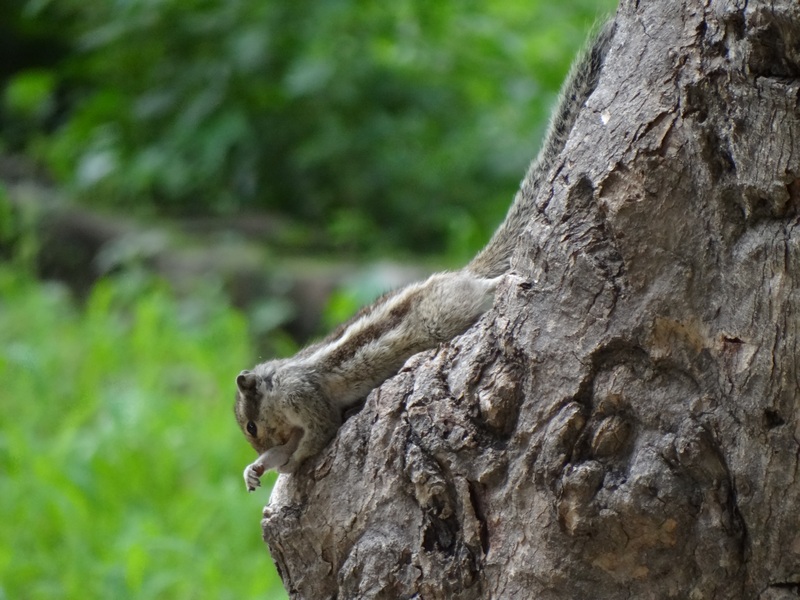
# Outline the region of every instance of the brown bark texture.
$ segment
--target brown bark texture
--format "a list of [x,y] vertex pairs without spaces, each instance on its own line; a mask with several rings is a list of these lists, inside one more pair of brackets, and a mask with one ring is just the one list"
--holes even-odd
[[800,593],[800,54],[800,4],[795,0],[666,0],[646,2],[623,0],[617,15],[617,28],[598,86],[585,105],[557,163],[538,190],[522,184],[531,215],[512,262],[514,271],[529,283],[511,282],[499,292],[494,309],[462,337],[411,359],[401,372],[370,395],[363,410],[349,419],[329,447],[294,476],[280,478],[261,525],[291,598],[558,599],[611,598],[796,598]]

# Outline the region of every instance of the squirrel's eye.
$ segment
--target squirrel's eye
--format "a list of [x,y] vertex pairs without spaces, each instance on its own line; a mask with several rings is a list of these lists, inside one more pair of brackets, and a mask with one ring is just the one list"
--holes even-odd
[[246,430],[251,436],[256,437],[257,435],[257,426],[252,420],[247,422],[246,426]]

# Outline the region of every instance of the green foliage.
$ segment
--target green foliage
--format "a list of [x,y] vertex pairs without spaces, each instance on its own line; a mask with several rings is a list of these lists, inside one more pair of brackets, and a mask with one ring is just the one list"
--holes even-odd
[[[496,2],[397,0],[389,3],[214,0],[132,0],[125,2],[29,0],[26,15],[40,22],[58,22],[74,50],[57,69],[60,86],[68,100],[64,123],[53,135],[37,143],[37,149],[64,181],[72,181],[94,202],[175,212],[225,212],[257,207],[280,211],[326,231],[326,240],[340,249],[395,248],[469,254],[484,241],[504,213],[535,150],[559,85],[590,24],[613,5],[611,0],[554,3],[519,0]],[[43,94],[48,88],[39,73],[23,73],[14,82],[18,93]]]
[[259,514],[267,493],[247,495],[239,473],[252,456],[232,417],[232,375],[253,359],[244,320],[215,295],[206,293],[179,300],[153,280],[122,277],[97,284],[84,310],[76,308],[61,286],[38,283],[0,267],[0,474],[0,598],[280,598],[285,596],[259,535]]
[[7,190],[4,185],[0,182],[0,249],[5,249],[6,246],[11,247],[14,243],[16,235],[16,225],[15,221],[16,217],[14,209],[8,196]]
[[39,249],[39,243],[34,231],[34,222],[35,218],[34,209],[30,206],[12,203],[5,185],[0,181],[0,260],[4,261],[8,267],[14,266],[26,271],[31,270]]
[[23,72],[15,77],[6,85],[4,103],[11,114],[23,118],[43,118],[51,109],[51,105],[55,84],[55,76],[51,71],[39,69],[32,69]]
[[352,281],[347,281],[346,285],[334,291],[329,297],[322,319],[325,330],[330,330],[351,318],[361,307],[365,306],[387,292],[381,283],[374,281],[369,276]]

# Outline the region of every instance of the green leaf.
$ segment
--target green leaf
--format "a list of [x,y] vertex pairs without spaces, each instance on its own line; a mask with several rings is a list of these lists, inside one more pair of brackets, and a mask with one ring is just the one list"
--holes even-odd
[[13,114],[30,118],[43,118],[51,109],[56,83],[56,75],[50,70],[26,70],[12,77],[6,86],[3,99],[6,109]]

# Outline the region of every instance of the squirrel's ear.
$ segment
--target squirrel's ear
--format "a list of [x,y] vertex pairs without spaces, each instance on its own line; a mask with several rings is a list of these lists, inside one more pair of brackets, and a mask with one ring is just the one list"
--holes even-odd
[[245,393],[256,389],[258,382],[258,377],[253,371],[245,370],[238,375],[236,380],[237,386],[240,392]]

